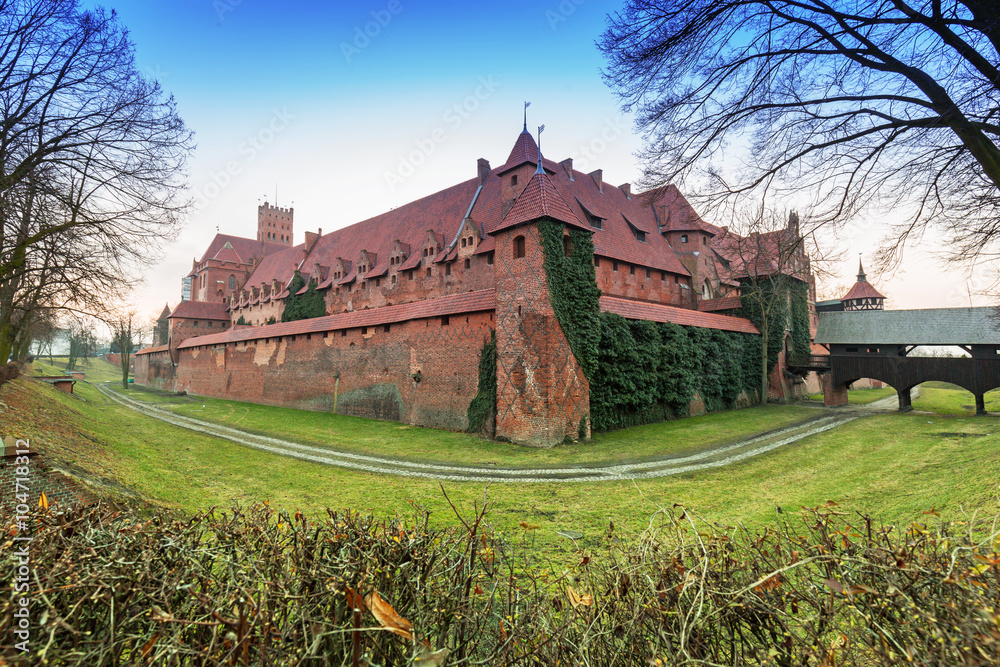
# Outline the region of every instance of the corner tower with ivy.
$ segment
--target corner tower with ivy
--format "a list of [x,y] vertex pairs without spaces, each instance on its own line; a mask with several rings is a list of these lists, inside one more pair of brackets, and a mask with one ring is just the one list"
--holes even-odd
[[539,152],[537,169],[492,233],[495,239],[497,400],[496,435],[520,443],[545,447],[571,439],[587,439],[590,435],[589,407],[590,399],[589,373],[595,365],[599,330],[599,291],[594,278],[592,232],[576,218],[549,178]]

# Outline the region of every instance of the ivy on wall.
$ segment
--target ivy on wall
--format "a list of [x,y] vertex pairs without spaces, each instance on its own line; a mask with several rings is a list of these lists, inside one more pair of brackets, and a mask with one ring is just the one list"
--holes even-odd
[[307,284],[300,272],[296,271],[288,286],[288,295],[285,299],[281,322],[287,322],[325,316],[325,302],[323,296],[316,288],[316,283],[315,279],[310,280],[306,291],[301,295],[297,293]]
[[489,339],[485,340],[480,355],[478,377],[478,389],[477,393],[470,403],[467,410],[468,430],[474,433],[481,433],[490,437],[495,436],[496,394],[496,375],[497,357],[496,334],[493,330]]
[[789,314],[792,342],[792,354],[796,357],[805,357],[811,354],[811,338],[809,322],[808,299],[808,284],[795,280],[789,288],[790,300]]
[[592,236],[590,232],[570,228],[569,233],[569,253],[564,245],[564,225],[550,220],[542,220],[537,224],[541,235],[544,258],[544,265],[551,303],[557,319],[569,343],[571,349],[588,380],[592,380],[597,370],[601,335],[599,302],[600,292],[596,282]]
[[760,338],[754,335],[682,326],[674,324],[627,320],[616,314],[604,313],[600,315],[599,364],[590,385],[592,427],[598,430],[607,430],[666,420],[687,414],[691,400],[699,394],[710,412],[734,407],[741,393],[754,396],[760,375]]

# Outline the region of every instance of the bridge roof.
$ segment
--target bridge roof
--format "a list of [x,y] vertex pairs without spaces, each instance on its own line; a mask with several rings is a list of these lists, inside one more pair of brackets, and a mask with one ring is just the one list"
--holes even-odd
[[884,310],[829,312],[819,312],[815,342],[823,344],[881,344],[914,345],[1000,345],[1000,311],[994,307],[952,308],[903,310]]

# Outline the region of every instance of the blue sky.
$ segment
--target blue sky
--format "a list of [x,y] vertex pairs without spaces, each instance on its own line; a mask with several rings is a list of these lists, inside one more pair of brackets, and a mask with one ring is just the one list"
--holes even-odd
[[[348,3],[308,2],[269,3],[256,0],[117,0],[99,3],[116,10],[135,43],[140,66],[175,96],[180,114],[195,132],[198,148],[190,164],[190,181],[196,204],[180,236],[134,298],[142,313],[154,314],[179,300],[181,280],[216,232],[254,237],[257,205],[264,201],[295,206],[296,242],[305,230],[340,228],[474,176],[478,157],[501,165],[520,130],[523,101],[529,99],[528,128],[546,124],[541,144],[547,156],[558,161],[571,156],[580,170],[604,169],[605,180],[615,184],[635,181],[642,170],[633,154],[641,147],[633,125],[601,78],[602,57],[593,44],[604,29],[607,14],[620,8],[620,0],[563,0],[491,3],[392,0]],[[964,277],[953,270],[941,281],[942,269],[915,251],[898,277],[879,285],[897,308],[968,305]],[[869,252],[878,237],[877,225],[860,226],[864,230],[843,244],[852,257]],[[840,282],[849,286],[856,264],[851,259]]]

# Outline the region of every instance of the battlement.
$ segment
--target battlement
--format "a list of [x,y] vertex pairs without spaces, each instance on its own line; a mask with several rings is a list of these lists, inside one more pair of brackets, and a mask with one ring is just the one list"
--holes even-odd
[[293,235],[294,207],[285,208],[271,205],[266,202],[258,206],[258,223],[257,240],[289,246],[293,246]]

